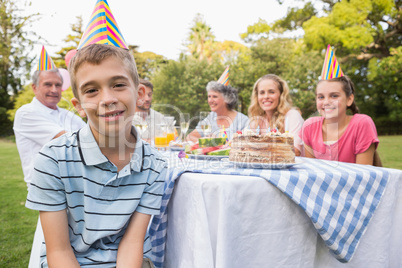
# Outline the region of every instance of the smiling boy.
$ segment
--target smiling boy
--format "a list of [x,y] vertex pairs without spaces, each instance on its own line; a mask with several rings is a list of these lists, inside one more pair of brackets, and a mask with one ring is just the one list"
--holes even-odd
[[134,60],[127,50],[109,45],[92,44],[79,50],[70,63],[69,69],[74,96],[72,102],[81,116],[88,118],[88,125],[76,133],[65,135],[45,145],[35,162],[35,171],[31,190],[28,195],[26,206],[39,211],[46,243],[41,248],[41,267],[141,267],[144,254],[151,252],[149,240],[146,236],[147,227],[152,215],[159,213],[166,168],[166,164],[157,151],[137,137],[137,132],[131,123],[138,95],[142,95],[143,91],[138,91],[138,76]]

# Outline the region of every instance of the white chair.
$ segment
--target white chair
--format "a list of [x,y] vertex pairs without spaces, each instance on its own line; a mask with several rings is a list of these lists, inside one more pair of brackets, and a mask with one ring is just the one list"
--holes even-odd
[[44,237],[43,232],[41,225],[40,219],[38,216],[38,220],[36,229],[34,237],[32,246],[31,251],[30,259],[28,268],[36,268],[40,267],[40,253],[42,242],[44,241]]

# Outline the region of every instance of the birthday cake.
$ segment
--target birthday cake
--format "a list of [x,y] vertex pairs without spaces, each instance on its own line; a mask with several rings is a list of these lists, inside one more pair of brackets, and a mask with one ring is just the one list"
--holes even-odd
[[229,155],[229,160],[235,162],[259,163],[264,164],[291,163],[295,163],[294,140],[292,135],[288,133],[282,133],[275,131],[260,135],[252,131],[245,131],[245,133],[236,133],[233,138]]

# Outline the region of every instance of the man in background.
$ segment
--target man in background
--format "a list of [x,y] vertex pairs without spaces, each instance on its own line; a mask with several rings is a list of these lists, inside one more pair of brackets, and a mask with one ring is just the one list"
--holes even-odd
[[[145,91],[144,97],[137,100],[136,107],[136,112],[145,112],[149,115],[146,119],[148,122],[148,129],[141,135],[142,139],[146,140],[147,142],[151,142],[152,136],[153,138],[155,132],[155,128],[159,125],[164,124],[164,116],[160,113],[151,108],[152,104],[153,92],[153,84],[149,81],[144,79],[140,79],[139,83],[139,87],[143,87]],[[138,117],[134,116],[133,125],[139,122],[137,122]]]
[[[33,164],[35,156],[38,154],[43,145],[67,132],[74,132],[85,126],[85,122],[78,116],[71,112],[57,106],[61,99],[63,80],[61,75],[51,59],[47,54],[46,50],[42,47],[38,69],[34,73],[32,77],[32,86],[35,96],[31,102],[20,107],[17,111],[15,116],[13,129],[15,134],[17,148],[20,156],[24,178],[29,190],[33,172]],[[41,243],[44,239],[39,218],[35,233],[29,265],[29,268],[34,267],[39,267],[39,259],[40,255],[39,251]]]
[[58,69],[42,70],[36,70],[32,77],[32,86],[35,96],[31,103],[24,105],[17,110],[14,121],[13,127],[16,139],[16,143],[20,157],[25,181],[29,189],[31,180],[33,165],[33,159],[45,143],[60,136],[66,132],[71,132],[76,131],[86,124],[80,117],[65,109],[58,107],[57,105],[61,99],[61,90],[63,81]]

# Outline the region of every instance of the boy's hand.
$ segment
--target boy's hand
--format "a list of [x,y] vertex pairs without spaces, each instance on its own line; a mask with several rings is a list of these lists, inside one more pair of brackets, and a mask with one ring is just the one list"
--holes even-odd
[[129,267],[131,268],[136,267],[141,268],[143,259],[143,249],[144,241],[147,229],[151,216],[151,215],[144,214],[136,211],[132,216],[130,222],[124,235],[119,245],[117,255],[117,268]]

